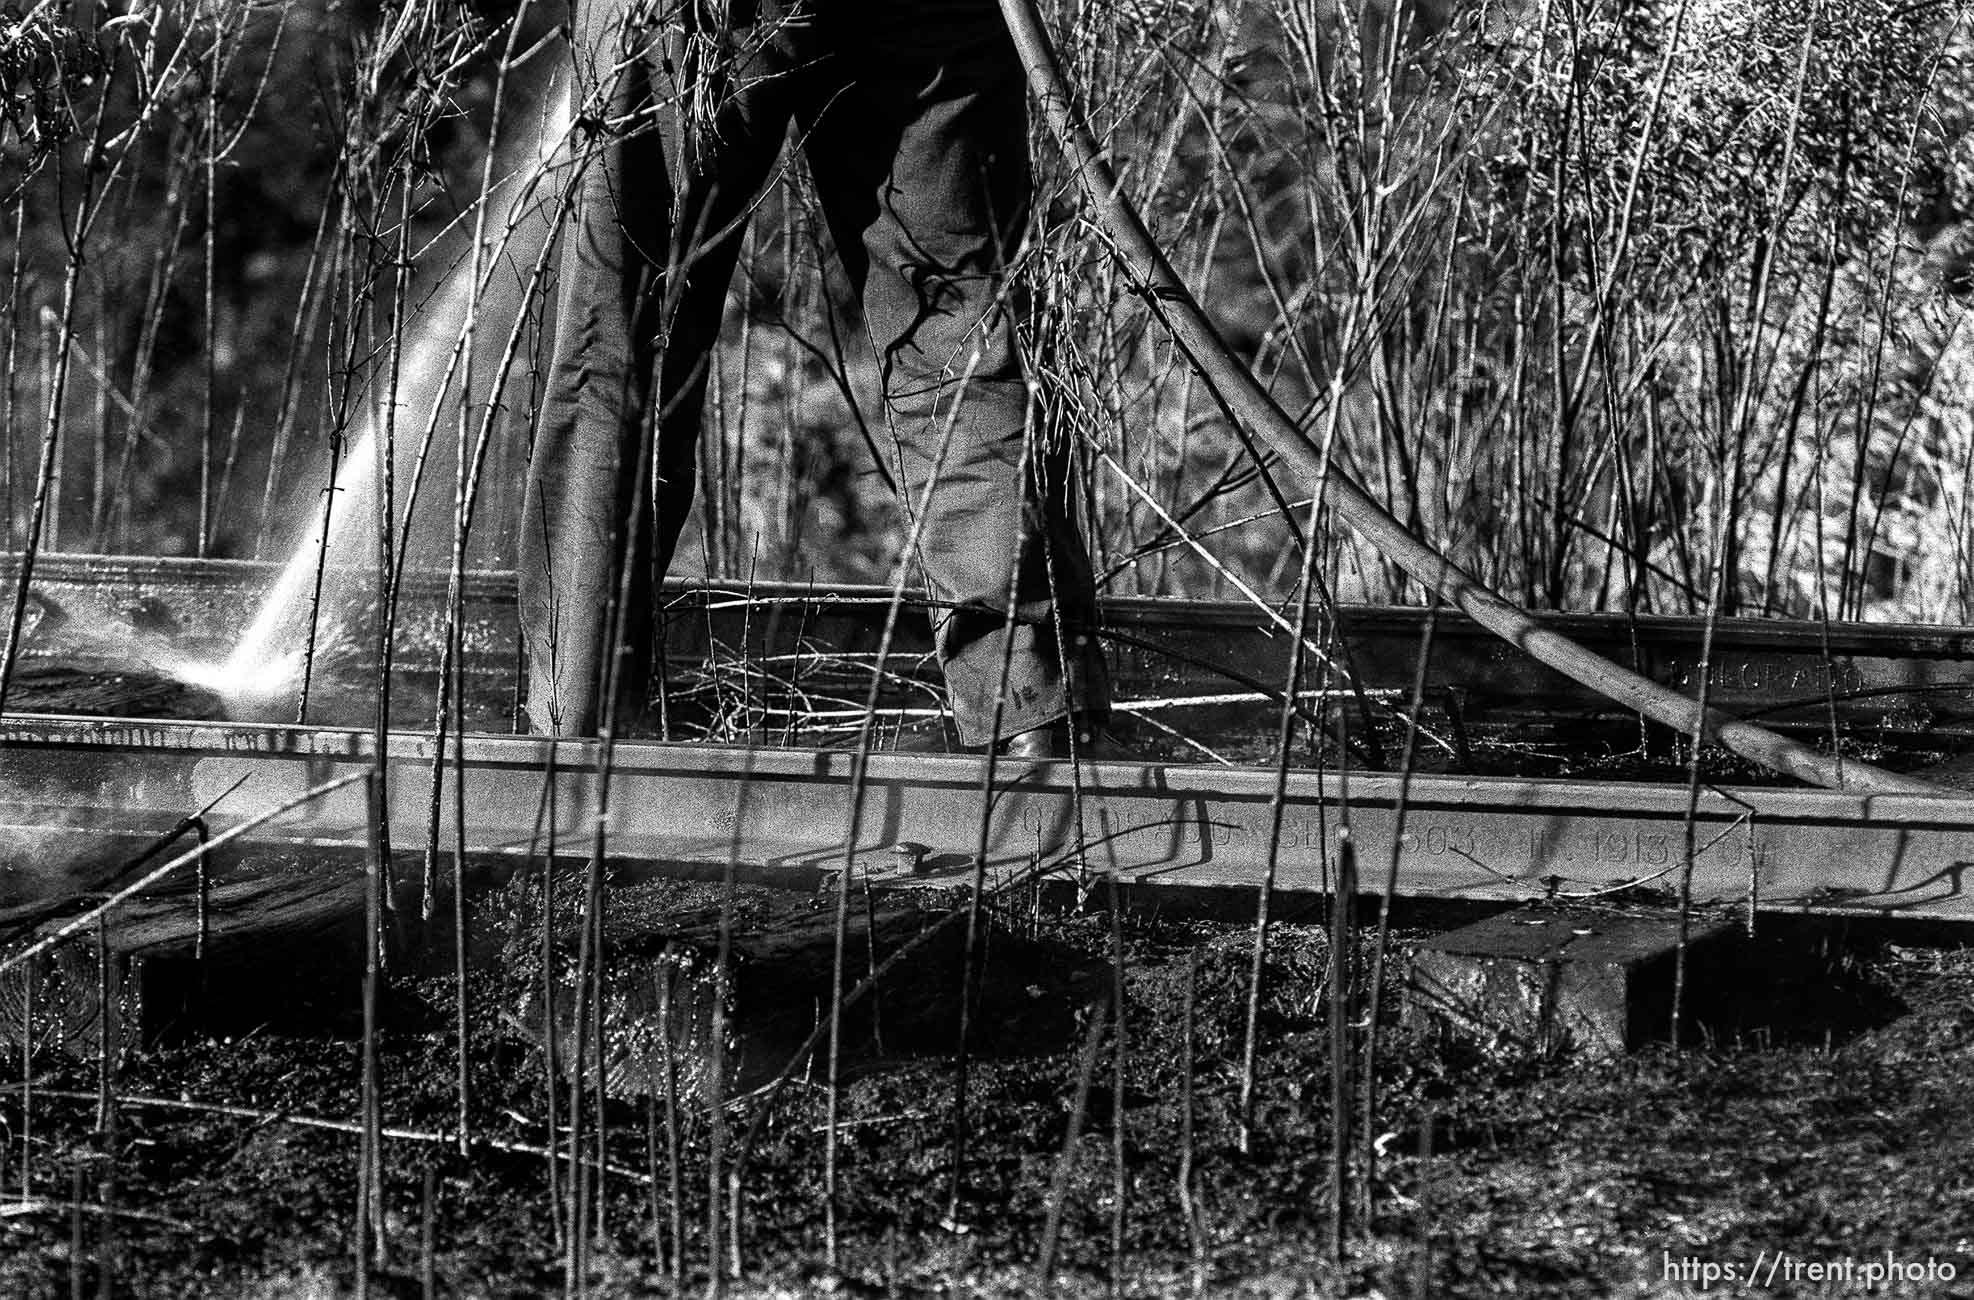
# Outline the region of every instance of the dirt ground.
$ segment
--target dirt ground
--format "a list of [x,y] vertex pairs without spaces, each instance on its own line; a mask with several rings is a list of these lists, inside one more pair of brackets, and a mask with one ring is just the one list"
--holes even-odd
[[[1239,1122],[1252,924],[1149,914],[1006,902],[986,931],[956,1216],[952,1017],[965,967],[961,924],[949,924],[846,1020],[838,1157],[838,1268],[825,1267],[825,1065],[812,1061],[776,1091],[763,1086],[827,1001],[832,897],[740,890],[730,914],[732,1033],[711,1065],[702,943],[718,933],[717,887],[646,882],[610,894],[608,1010],[619,1082],[652,1078],[649,1005],[637,1002],[654,968],[674,971],[671,1050],[684,1067],[675,1122],[681,1239],[675,1242],[665,1104],[621,1096],[604,1111],[609,1162],[584,1254],[580,1290],[597,1297],[671,1294],[673,1248],[688,1292],[707,1291],[710,1126],[704,1091],[717,1086],[725,1102],[717,1146],[727,1175],[740,1157],[740,1221],[718,1229],[740,1255],[731,1295],[1174,1295],[1335,1296],[1974,1295],[1974,1126],[1964,1084],[1974,1060],[1974,950],[1776,925],[1768,952],[1793,962],[1758,998],[1773,1014],[1720,1020],[1679,1054],[1664,1044],[1598,1064],[1461,1039],[1395,1020],[1415,926],[1393,936],[1372,1132],[1353,1122],[1342,1270],[1330,1265],[1332,1155],[1329,945],[1319,925],[1274,927],[1259,1010],[1250,1142]],[[210,1034],[178,1032],[110,1063],[43,1045],[25,1105],[16,1043],[0,1108],[7,1158],[0,1207],[0,1295],[270,1296],[354,1294],[361,1062],[353,963],[315,972],[336,997]],[[532,885],[486,899],[472,923],[489,941],[471,981],[470,1151],[449,1140],[456,1109],[452,979],[400,974],[378,1033],[385,1252],[368,1285],[375,1295],[535,1296],[573,1291],[559,1221],[568,1174],[541,1151],[551,1134]],[[873,901],[851,934],[852,978],[904,939],[936,926],[951,900],[926,897],[896,906]],[[1934,1265],[1932,1278],[1871,1290],[1802,1280],[1804,1263],[1886,1259]],[[1760,1288],[1701,1283],[1681,1263],[1752,1266],[1780,1253],[1800,1270]],[[1361,1021],[1373,942],[1362,932],[1352,943],[1353,1018]],[[689,937],[667,949],[648,936],[659,915]],[[1122,1035],[1112,1012],[1112,972],[1122,956]],[[568,1122],[568,1090],[554,1088],[556,1123]],[[1038,1272],[1053,1237],[1055,1277]]]

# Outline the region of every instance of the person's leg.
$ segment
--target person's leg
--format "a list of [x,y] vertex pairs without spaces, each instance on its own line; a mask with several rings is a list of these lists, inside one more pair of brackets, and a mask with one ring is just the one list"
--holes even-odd
[[659,319],[659,457],[654,486],[658,517],[655,546],[660,574],[668,567],[679,535],[688,520],[704,402],[724,315],[727,295],[752,209],[779,160],[796,99],[806,85],[812,62],[806,51],[806,27],[788,0],[725,0],[723,8],[735,25],[725,33],[724,66],[706,69],[682,144],[684,185],[675,219],[679,232],[678,265],[667,282],[673,291]]
[[[679,152],[684,180],[674,219],[677,248],[665,281],[668,291],[656,323],[658,362],[656,458],[648,488],[652,519],[650,615],[636,625],[643,635],[627,655],[638,700],[647,706],[664,687],[664,619],[658,610],[657,585],[667,573],[692,507],[705,398],[718,350],[729,289],[752,211],[782,152],[794,99],[805,76],[798,25],[789,22],[784,0],[725,0],[717,6],[733,25],[698,44],[702,62],[693,67],[690,49],[679,56],[695,100],[689,104]],[[646,709],[653,722],[666,711],[662,707]]]
[[[962,740],[981,745],[1079,713],[1099,723],[1109,710],[1107,679],[1093,632],[1096,612],[1091,568],[1072,515],[1064,456],[1028,433],[1028,389],[1014,335],[1007,265],[1021,242],[1030,196],[1025,86],[1017,58],[992,0],[960,0],[899,5],[881,1],[832,12],[839,88],[819,109],[805,104],[806,150],[841,255],[862,293],[867,327],[878,354],[898,481],[920,530],[919,558],[930,595],[945,607],[934,616],[937,646]],[[1016,625],[1005,636],[1011,575]]]
[[[737,220],[777,155],[789,110],[770,56],[756,42],[728,69],[693,61],[678,39],[679,14],[636,0],[578,0],[571,39],[582,172],[560,266],[555,347],[524,500],[519,552],[520,617],[529,660],[528,710],[533,731],[551,734],[594,735],[610,670],[606,650],[617,649],[617,698],[637,709],[650,699],[657,590],[690,507],[700,406],[739,238]],[[628,554],[632,576],[614,647],[609,636]],[[654,444],[652,377],[662,370]]]
[[532,446],[519,537],[519,614],[530,665],[527,704],[532,730],[546,734],[594,735],[598,722],[607,615],[616,602],[631,509],[638,498],[632,482],[649,394],[649,310],[667,245],[673,194],[663,135],[655,128],[654,107],[660,97],[638,43],[658,37],[639,21],[637,0],[577,0],[572,12],[570,92],[578,121],[571,140],[580,173],[560,256],[554,346],[543,403]]

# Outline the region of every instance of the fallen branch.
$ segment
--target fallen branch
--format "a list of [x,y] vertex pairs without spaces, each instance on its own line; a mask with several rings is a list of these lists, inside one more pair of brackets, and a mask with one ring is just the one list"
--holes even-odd
[[1687,735],[1699,735],[1764,768],[1819,786],[1870,794],[1956,794],[1933,783],[1832,756],[1698,702],[1632,671],[1543,626],[1536,618],[1465,572],[1413,534],[1366,491],[1334,466],[1233,353],[1154,241],[1105,160],[1103,151],[1075,108],[1051,42],[1033,0],[1000,0],[1001,8],[1047,122],[1069,157],[1100,223],[1140,294],[1218,401],[1280,454],[1366,542],[1444,600],[1534,659],[1635,712]]

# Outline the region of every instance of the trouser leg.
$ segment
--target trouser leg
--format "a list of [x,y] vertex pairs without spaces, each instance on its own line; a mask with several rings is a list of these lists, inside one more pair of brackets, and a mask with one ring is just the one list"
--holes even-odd
[[683,257],[672,272],[666,334],[660,351],[657,407],[660,464],[655,490],[654,560],[660,574],[667,570],[689,515],[706,392],[717,352],[728,290],[744,239],[746,222],[780,154],[791,114],[790,101],[803,76],[766,20],[732,34],[736,65],[724,80],[730,87],[719,94],[720,110],[707,127],[688,136],[685,186],[676,218]]
[[[672,192],[663,136],[653,126],[651,106],[660,98],[638,44],[652,35],[641,30],[633,0],[578,0],[572,12],[570,89],[578,120],[571,142],[580,172],[559,260],[555,343],[530,458],[519,540],[519,614],[529,662],[528,707],[532,729],[541,733],[593,735],[598,721],[600,685],[606,670],[606,622],[619,597],[624,552],[629,544],[632,514],[638,503],[634,473],[649,395],[651,306],[658,286],[652,269],[665,263]],[[644,583],[634,583],[625,622],[638,616]]]
[[[519,546],[520,619],[529,662],[529,716],[535,732],[574,735],[595,733],[608,681],[632,707],[648,701],[656,659],[656,592],[691,504],[699,414],[739,232],[704,243],[730,226],[771,165],[788,112],[757,51],[726,71],[697,62],[676,38],[681,15],[635,0],[578,0],[571,37],[574,91],[587,134],[578,139],[582,170],[559,267],[556,340],[530,462]],[[695,98],[720,107],[706,130],[689,128]],[[654,412],[653,370],[662,375]]]
[[[1007,269],[1025,226],[1030,196],[1024,81],[993,4],[962,0],[899,16],[899,42],[861,40],[852,30],[837,39],[846,78],[806,125],[810,165],[840,252],[862,293],[866,322],[880,363],[894,468],[919,534],[918,559],[937,610],[934,636],[962,740],[981,745],[1079,711],[1101,718],[1109,710],[1107,679],[1094,636],[1095,600],[1088,556],[1072,515],[1064,456],[1029,436],[1027,384],[1015,340]],[[860,11],[849,23],[886,27],[883,17]],[[1010,590],[1016,625],[1007,631]]]

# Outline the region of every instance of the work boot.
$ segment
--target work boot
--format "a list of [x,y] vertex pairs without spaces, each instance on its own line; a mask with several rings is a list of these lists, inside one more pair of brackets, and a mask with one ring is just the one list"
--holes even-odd
[[1072,757],[1072,724],[1076,729],[1074,739],[1075,758],[1082,761],[1112,761],[1128,758],[1109,731],[1084,715],[1072,715],[1014,735],[1002,742],[1001,753],[1008,758],[1024,761],[1048,761],[1067,760]]
[[959,754],[967,752],[967,747],[962,744],[949,716],[943,715],[935,719],[913,722],[899,727],[888,748],[893,752],[908,754]]

